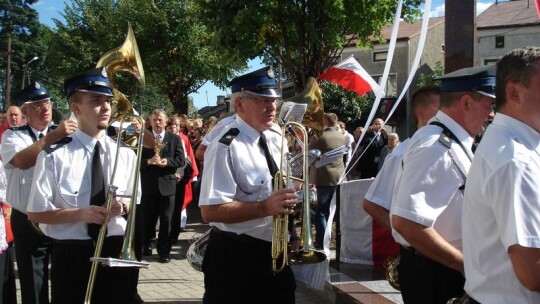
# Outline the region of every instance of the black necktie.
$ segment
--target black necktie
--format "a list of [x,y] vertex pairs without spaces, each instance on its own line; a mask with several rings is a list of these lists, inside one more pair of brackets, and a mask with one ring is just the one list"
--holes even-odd
[[[102,166],[100,156],[100,144],[98,141],[94,147],[92,163],[91,182],[91,192],[90,205],[96,205],[100,206],[104,204],[106,199],[105,194],[105,185]],[[88,235],[95,241],[97,240],[99,232],[101,225],[97,224],[88,224]]]
[[262,133],[260,133],[259,144],[259,146],[263,149],[267,164],[271,175],[272,175],[272,180],[275,176],[275,175],[278,171],[277,165],[276,164],[270,152],[267,144],[265,135]]
[[40,132],[38,135],[38,139],[40,139],[44,137],[44,134]]

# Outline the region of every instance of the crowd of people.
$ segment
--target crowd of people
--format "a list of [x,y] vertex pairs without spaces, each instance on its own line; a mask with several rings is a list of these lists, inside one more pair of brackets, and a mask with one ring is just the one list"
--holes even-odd
[[[284,257],[272,255],[273,218],[278,215],[292,218],[303,182],[281,182],[278,172],[288,166],[281,150],[296,154],[306,149],[323,153],[345,151],[324,163],[312,163],[308,182],[317,189],[317,203],[313,217],[315,250],[322,250],[331,201],[345,172],[350,179],[373,179],[361,205],[386,233],[388,257],[400,256],[397,273],[404,303],[445,303],[452,298],[466,298],[469,303],[540,303],[540,215],[538,211],[540,160],[540,48],[529,47],[513,50],[493,66],[462,69],[440,77],[441,86],[424,86],[413,93],[409,104],[418,129],[412,137],[400,142],[398,135],[384,125],[383,118],[375,118],[367,130],[357,127],[351,135],[335,113],[324,113],[322,133],[308,132],[307,138],[292,129],[283,130],[276,122],[277,102],[281,98],[271,66],[234,78],[229,84],[235,113],[219,119],[193,119],[156,109],[138,119],[131,121],[136,133],[129,140],[143,140],[141,152],[116,143],[112,136],[125,136],[110,130],[113,88],[103,68],[89,70],[65,80],[65,91],[73,116],[56,125],[52,123],[52,101],[44,85],[36,81],[17,94],[17,102],[0,115],[1,154],[0,179],[0,289],[3,303],[16,303],[14,265],[16,260],[23,303],[82,303],[87,295],[88,280],[95,280],[91,303],[143,303],[137,292],[139,269],[128,267],[100,267],[92,279],[92,261],[100,233],[103,237],[101,257],[118,257],[131,210],[135,208],[134,250],[138,261],[156,252],[161,263],[170,263],[172,249],[187,221],[186,206],[195,201],[211,229],[202,266],[205,289],[203,303],[250,303],[257,298],[262,303],[295,303],[296,281],[290,266],[274,272],[272,264]],[[290,247],[297,250],[300,245],[295,225],[288,225]],[[290,142],[283,148],[282,131]],[[72,273],[81,275],[75,281]],[[141,153],[139,166],[136,153]]]

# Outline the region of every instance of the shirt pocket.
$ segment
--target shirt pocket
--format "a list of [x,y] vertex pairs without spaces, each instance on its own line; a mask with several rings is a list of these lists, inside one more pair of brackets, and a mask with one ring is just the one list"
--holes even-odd
[[243,190],[245,193],[250,194],[259,199],[265,199],[269,196],[273,189],[272,184],[272,177],[269,172],[253,172],[255,173],[245,175],[246,181],[246,185]]
[[89,205],[90,195],[90,189],[89,185],[86,185],[82,179],[78,181],[60,182],[58,185],[58,191],[62,201],[65,205],[61,207],[76,207],[81,208],[81,203],[85,200]]

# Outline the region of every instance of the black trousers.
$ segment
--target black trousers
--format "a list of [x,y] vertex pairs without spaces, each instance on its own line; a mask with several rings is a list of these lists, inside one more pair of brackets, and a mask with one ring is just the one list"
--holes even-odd
[[10,245],[7,250],[0,255],[0,303],[5,304],[17,304],[16,291],[15,275],[14,264],[14,258],[13,247],[14,246]]
[[202,269],[204,274],[205,293],[203,299],[204,304],[266,303],[270,304],[278,303],[282,304],[295,303],[295,294],[296,284],[293,272],[288,266],[282,271],[275,274],[272,270],[271,243],[243,235],[243,239],[233,239],[222,233],[212,230],[206,250]]
[[411,249],[406,249],[402,247],[400,262],[398,266],[398,274],[402,297],[405,304],[446,304],[450,298],[461,297],[464,293],[464,284],[465,280],[461,273],[423,256]]
[[49,303],[48,279],[49,275],[48,265],[52,248],[52,239],[42,234],[38,233],[34,226],[29,221],[27,215],[15,209],[12,209],[11,220],[12,229],[14,237],[15,253],[21,289],[21,295],[22,303]]
[[181,217],[181,213],[184,202],[185,190],[186,185],[186,181],[182,180],[176,184],[176,188],[173,211],[171,218],[171,240],[173,241],[178,239],[180,233]]
[[147,195],[143,194],[141,201],[144,211],[144,223],[145,237],[144,241],[147,245],[155,236],[155,228],[158,218],[160,223],[156,247],[157,251],[160,256],[169,256],[172,247],[171,238],[171,227],[174,205],[174,195],[170,196],[163,196],[156,193],[152,195]]
[[[95,247],[93,241],[67,240],[69,241],[55,241],[52,257],[51,270],[51,291],[53,304],[73,304],[84,303],[91,267],[90,258],[94,256]],[[136,273],[134,268],[124,267],[108,267],[100,265],[98,269],[94,284],[93,293],[91,302],[96,304],[115,303],[124,303],[129,304],[133,303],[136,292],[133,282],[136,278]],[[106,237],[102,249],[101,257],[118,257],[122,247],[123,237]]]

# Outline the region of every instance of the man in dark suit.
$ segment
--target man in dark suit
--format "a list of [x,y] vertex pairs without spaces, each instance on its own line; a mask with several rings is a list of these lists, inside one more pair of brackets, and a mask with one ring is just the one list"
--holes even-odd
[[364,149],[364,154],[359,161],[357,168],[360,172],[361,178],[371,178],[376,176],[378,172],[378,164],[380,160],[379,158],[382,148],[388,144],[388,136],[383,127],[384,123],[380,117],[373,120],[372,125],[368,129],[368,131],[362,141],[362,145]]
[[159,216],[160,225],[156,248],[160,258],[160,262],[165,263],[170,262],[170,253],[172,244],[170,239],[171,229],[171,219],[173,214],[176,185],[176,180],[175,173],[178,168],[184,165],[185,159],[181,141],[178,135],[169,133],[164,130],[167,122],[167,114],[162,110],[154,110],[151,114],[151,132],[155,140],[154,149],[143,148],[141,164],[141,174],[142,194],[141,203],[144,210],[144,246],[143,253],[147,254],[151,254],[151,247],[150,243],[151,239],[155,237],[155,227]]

